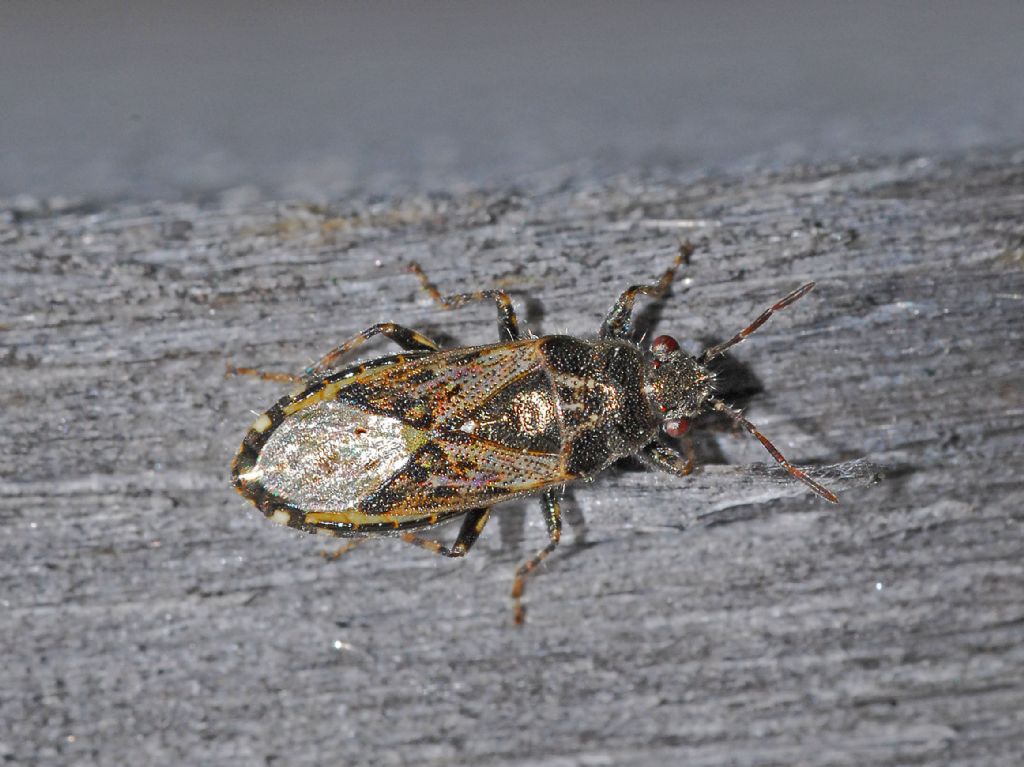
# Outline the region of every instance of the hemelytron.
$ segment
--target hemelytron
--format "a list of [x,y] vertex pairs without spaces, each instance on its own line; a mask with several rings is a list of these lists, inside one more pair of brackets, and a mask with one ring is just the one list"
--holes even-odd
[[[444,350],[416,331],[391,322],[372,326],[336,348],[298,376],[233,369],[300,385],[259,417],[249,430],[231,467],[235,488],[274,521],[312,533],[357,538],[390,534],[444,556],[463,557],[478,538],[494,505],[526,494],[539,494],[549,542],[516,570],[512,591],[516,623],[523,621],[522,597],[526,578],[558,545],[561,531],[560,492],[565,484],[595,475],[622,456],[633,455],[649,467],[682,476],[692,473],[694,459],[660,438],[683,436],[693,418],[711,409],[722,412],[755,437],[788,472],[828,502],[837,497],[788,461],[750,422],[716,396],[709,362],[748,336],[781,309],[808,293],[815,283],[807,283],[775,303],[735,336],[692,357],[671,336],[657,336],[646,350],[632,336],[631,317],[637,296],[664,297],[680,265],[688,262],[694,247],[683,243],[674,262],[656,284],[631,286],[619,296],[593,341],[567,335],[522,338],[510,297],[499,289],[443,296],[415,263],[409,267],[438,305],[449,310],[480,300],[496,302],[500,340],[491,345]],[[343,368],[341,358],[378,333],[393,341],[405,351]],[[460,515],[464,518],[455,543],[448,547],[415,532]]]

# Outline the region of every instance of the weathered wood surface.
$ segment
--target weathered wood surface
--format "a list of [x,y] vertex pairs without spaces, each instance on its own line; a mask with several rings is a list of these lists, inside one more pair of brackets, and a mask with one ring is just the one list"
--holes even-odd
[[[655,176],[394,200],[346,199],[329,208],[236,201],[67,208],[7,207],[0,218],[0,403],[0,485],[3,665],[0,675],[0,754],[12,764],[392,765],[1018,765],[1024,752],[1023,365],[1024,153],[962,157],[883,160],[759,173],[740,178]],[[705,470],[686,481],[623,466],[570,491],[567,542],[530,586],[528,625],[512,628],[508,592],[514,567],[544,541],[534,502],[504,508],[465,561],[443,561],[392,540],[365,545],[333,564],[315,556],[323,541],[270,525],[231,490],[226,468],[252,416],[282,393],[273,383],[224,376],[225,361],[293,371],[368,324],[393,319],[459,344],[495,338],[492,306],[440,314],[401,266],[416,258],[446,290],[498,285],[512,290],[533,332],[592,333],[620,288],[655,277],[671,258],[677,234],[700,242],[692,267],[653,319],[658,330],[703,342],[720,341],[801,281],[817,280],[818,288],[734,351],[733,398],[788,456],[840,492],[842,505],[830,508],[775,468],[751,439],[714,429],[699,441]]]

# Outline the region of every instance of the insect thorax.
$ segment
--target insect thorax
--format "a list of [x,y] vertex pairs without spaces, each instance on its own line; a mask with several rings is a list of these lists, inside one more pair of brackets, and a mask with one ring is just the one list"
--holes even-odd
[[555,388],[563,423],[562,448],[567,454],[567,472],[574,475],[591,475],[622,456],[632,454],[652,440],[659,422],[643,392],[644,356],[638,347],[625,341],[586,341],[566,336],[553,336],[542,339],[542,347]]

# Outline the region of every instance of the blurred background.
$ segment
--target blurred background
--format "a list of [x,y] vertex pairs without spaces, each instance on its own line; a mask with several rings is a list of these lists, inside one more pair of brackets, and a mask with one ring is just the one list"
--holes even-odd
[[6,0],[0,10],[0,195],[67,195],[106,199],[191,197],[242,185],[266,196],[320,199],[355,191],[371,193],[514,183],[550,175],[615,173],[651,167],[725,170],[870,153],[937,152],[1018,143],[1024,131],[1024,2],[776,3],[655,2],[375,3],[26,2]]

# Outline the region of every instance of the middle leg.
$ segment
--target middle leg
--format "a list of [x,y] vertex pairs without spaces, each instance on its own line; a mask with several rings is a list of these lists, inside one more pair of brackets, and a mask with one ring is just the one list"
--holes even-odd
[[449,310],[461,307],[473,302],[485,300],[494,300],[497,306],[499,335],[508,336],[502,340],[519,340],[520,336],[518,322],[511,299],[508,293],[502,290],[487,290],[443,296],[437,288],[426,276],[419,264],[414,262],[409,264],[408,268],[419,280],[422,287],[442,309]]
[[552,488],[544,492],[541,498],[543,512],[549,538],[548,544],[540,550],[529,560],[517,568],[511,594],[513,601],[513,618],[516,625],[521,625],[525,619],[525,609],[522,604],[522,598],[525,591],[525,579],[536,568],[557,548],[560,540],[562,523],[558,493],[560,489]]

